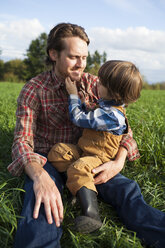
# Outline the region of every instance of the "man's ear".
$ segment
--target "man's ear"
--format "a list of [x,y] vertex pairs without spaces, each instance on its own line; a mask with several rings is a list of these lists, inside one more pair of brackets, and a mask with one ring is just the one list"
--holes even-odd
[[49,50],[49,55],[52,61],[56,61],[56,60],[58,56],[58,54],[56,50],[52,49]]

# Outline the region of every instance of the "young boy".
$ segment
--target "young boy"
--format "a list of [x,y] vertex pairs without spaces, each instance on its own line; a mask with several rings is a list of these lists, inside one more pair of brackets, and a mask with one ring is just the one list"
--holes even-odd
[[88,111],[78,96],[76,82],[71,81],[69,77],[65,80],[70,102],[69,107],[70,118],[75,125],[84,128],[82,136],[79,140],[77,145],[59,143],[53,146],[48,155],[48,160],[56,167],[58,171],[62,172],[67,170],[67,186],[72,194],[78,197],[82,209],[83,215],[76,218],[75,222],[77,230],[83,233],[88,233],[100,228],[102,224],[99,215],[97,200],[97,191],[94,182],[94,173],[91,173],[93,169],[104,163],[114,159],[117,153],[122,137],[122,135],[127,133],[128,125],[125,115],[125,106],[136,101],[140,96],[140,92],[142,88],[142,78],[139,71],[133,63],[125,61],[114,60],[105,62],[101,67],[98,73],[99,81],[97,86],[99,95],[98,107],[94,110]]

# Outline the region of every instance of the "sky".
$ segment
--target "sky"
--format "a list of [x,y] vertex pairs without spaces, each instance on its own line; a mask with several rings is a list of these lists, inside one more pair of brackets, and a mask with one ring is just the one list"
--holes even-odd
[[148,83],[153,83],[165,81],[165,0],[76,0],[0,0],[0,49],[1,51],[0,58],[5,61],[15,59],[24,59],[28,48],[32,40],[37,39],[42,32],[48,33],[57,24],[61,22],[70,22],[84,27],[90,39],[89,51],[92,55],[96,49],[100,53],[107,52],[107,60],[114,59],[126,60],[135,63]]

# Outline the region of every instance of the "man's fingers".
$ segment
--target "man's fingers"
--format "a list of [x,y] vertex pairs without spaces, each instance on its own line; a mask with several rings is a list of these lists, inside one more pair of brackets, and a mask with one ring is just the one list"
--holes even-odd
[[107,182],[108,178],[107,176],[107,172],[105,171],[103,171],[97,175],[94,179],[94,184],[101,184]]
[[101,175],[97,175],[94,179],[94,184],[98,184],[102,183],[102,175],[100,174]]
[[59,227],[63,219],[63,206],[60,194],[56,199],[57,200],[52,200],[51,205],[51,209],[53,216],[54,219],[57,227]]
[[58,210],[56,203],[57,202],[52,202],[51,209],[53,217],[57,227],[61,226],[60,225],[60,220]]
[[95,184],[99,184],[103,183],[103,179],[104,169],[104,164],[101,165],[97,167],[92,170],[93,173],[96,174],[96,178],[95,176],[94,181]]
[[45,211],[47,220],[49,224],[52,224],[53,222],[52,218],[51,209],[50,202],[49,201],[45,201],[44,204]]
[[104,170],[104,165],[105,164],[101,165],[93,169],[92,172],[95,174],[99,173]]
[[37,219],[38,217],[40,207],[41,203],[41,199],[39,198],[36,199],[34,210],[33,213],[33,218]]
[[57,200],[57,206],[60,220],[61,222],[63,219],[63,205],[62,200],[60,194]]

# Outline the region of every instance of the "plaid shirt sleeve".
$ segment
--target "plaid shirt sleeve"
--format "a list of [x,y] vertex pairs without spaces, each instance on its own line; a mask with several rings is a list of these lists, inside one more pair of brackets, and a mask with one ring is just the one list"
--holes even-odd
[[20,176],[25,166],[32,162],[36,162],[40,164],[43,167],[46,162],[46,158],[34,152],[34,139],[36,127],[36,122],[39,105],[39,98],[38,100],[37,95],[35,92],[35,88],[30,84],[26,84],[22,90],[18,99],[18,104],[16,114],[17,119],[16,120],[16,125],[14,135],[14,140],[12,148],[12,157],[13,161],[8,167],[9,172],[13,175],[16,176]]

